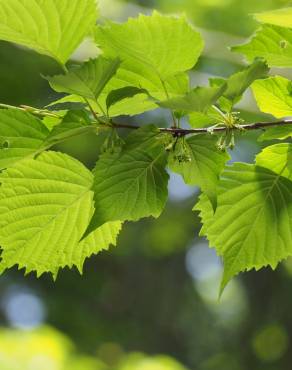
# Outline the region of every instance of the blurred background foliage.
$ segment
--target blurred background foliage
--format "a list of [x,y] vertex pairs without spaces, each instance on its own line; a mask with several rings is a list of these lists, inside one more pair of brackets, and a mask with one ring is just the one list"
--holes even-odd
[[[274,272],[267,269],[242,275],[232,281],[219,302],[217,298],[222,266],[220,261],[204,239],[198,237],[200,226],[198,216],[191,211],[199,193],[198,189],[185,186],[179,176],[171,175],[169,186],[170,199],[166,209],[158,220],[151,219],[125,225],[119,239],[118,246],[88,260],[82,277],[75,271],[62,270],[55,283],[48,275],[37,279],[33,274],[26,277],[15,269],[5,273],[0,280],[0,370],[239,370],[292,370],[292,260],[287,260]],[[122,21],[141,12],[148,14],[154,8],[166,13],[186,13],[188,17],[200,30],[206,42],[205,50],[198,64],[192,72],[193,85],[205,84],[210,76],[226,76],[240,69],[244,63],[242,56],[229,53],[228,46],[241,42],[255,30],[256,24],[250,13],[291,5],[289,0],[148,0],[131,1],[103,0],[100,5],[104,17]],[[43,107],[56,97],[41,76],[58,72],[59,67],[47,58],[3,42],[0,45],[0,102],[17,105],[22,104]],[[94,136],[82,136],[57,148],[78,158],[91,168],[98,157],[98,138]],[[257,134],[247,134],[237,138],[237,145],[232,154],[233,159],[251,162],[260,148],[254,139]],[[121,117],[122,121],[166,125],[168,117],[158,110],[133,118]],[[257,112],[252,96],[248,92],[238,107],[244,117],[250,122],[264,117]],[[93,51],[87,42],[74,55],[75,59],[82,60]],[[291,72],[281,69],[281,74],[291,77]]]

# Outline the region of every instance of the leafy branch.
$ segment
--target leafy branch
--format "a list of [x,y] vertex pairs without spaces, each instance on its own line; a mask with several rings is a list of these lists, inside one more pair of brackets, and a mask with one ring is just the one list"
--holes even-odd
[[[60,268],[77,266],[80,272],[86,258],[116,243],[122,224],[126,221],[135,221],[148,216],[159,217],[167,202],[169,170],[181,175],[186,184],[201,187],[201,197],[194,210],[199,212],[203,224],[201,235],[206,236],[224,262],[223,289],[230,279],[242,271],[261,268],[268,265],[274,269],[281,260],[292,255],[292,145],[290,141],[292,130],[292,115],[292,82],[283,76],[270,76],[270,67],[292,67],[292,22],[292,8],[255,16],[263,26],[247,43],[232,48],[245,55],[250,64],[227,78],[213,77],[207,86],[191,86],[189,72],[195,65],[203,49],[203,39],[185,17],[164,16],[155,11],[149,16],[141,15],[122,24],[108,22],[104,25],[96,25],[96,0],[70,0],[62,7],[57,0],[42,1],[28,0],[23,4],[13,0],[5,3],[5,13],[0,13],[0,39],[20,44],[53,58],[62,65],[63,74],[46,77],[51,89],[64,96],[44,108],[0,104],[0,239],[1,251],[0,272],[15,265],[40,275],[49,271],[55,278]],[[52,150],[57,143],[91,132],[99,136],[98,159],[92,172],[73,157]],[[281,142],[266,147],[257,155],[253,164],[241,163],[229,164],[230,156],[226,149],[235,147],[234,132],[264,130],[258,141],[277,140]],[[245,91],[251,88],[260,111],[272,115],[275,121],[245,123],[234,110]],[[172,112],[172,127],[143,126],[119,123],[117,116],[135,116],[159,108]],[[75,65],[66,63],[76,48],[87,35],[91,35],[102,53],[97,58]],[[189,122],[189,128],[180,128],[181,118]],[[130,129],[122,138],[118,129]]]

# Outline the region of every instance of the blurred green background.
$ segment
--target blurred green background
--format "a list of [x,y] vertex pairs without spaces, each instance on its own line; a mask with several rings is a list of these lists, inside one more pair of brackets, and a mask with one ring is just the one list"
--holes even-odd
[[[179,176],[171,175],[169,186],[170,200],[162,216],[157,220],[146,220],[125,225],[119,239],[118,246],[87,260],[82,277],[75,271],[63,270],[55,283],[48,275],[38,279],[32,274],[26,277],[16,269],[5,273],[0,279],[0,370],[227,370],[291,370],[292,358],[292,260],[284,261],[274,273],[270,269],[243,274],[231,282],[219,302],[217,298],[222,268],[220,261],[204,239],[198,237],[200,226],[198,216],[191,211],[199,193],[197,188],[186,187]],[[192,74],[193,84],[204,84],[210,76],[226,76],[240,69],[244,63],[242,57],[229,52],[228,47],[242,41],[258,27],[250,14],[261,11],[292,5],[288,0],[147,0],[131,1],[103,0],[100,5],[104,17],[122,21],[141,12],[148,14],[153,7],[165,13],[186,13],[189,19],[198,27],[206,42],[204,53]],[[57,72],[59,67],[47,58],[4,42],[0,43],[0,102],[17,105],[23,104],[41,107],[56,98],[41,75]],[[64,144],[60,149],[74,156],[90,167],[94,165],[97,155],[98,138],[91,136],[84,136]],[[233,160],[251,161],[260,149],[255,140],[257,133],[238,138]],[[252,97],[248,92],[238,108],[250,122],[263,117],[257,111]],[[164,115],[158,110],[134,118],[137,123],[166,124]],[[89,51],[85,44],[74,56],[83,60]],[[291,77],[291,72],[282,69],[281,74]],[[124,122],[130,119],[120,117]]]

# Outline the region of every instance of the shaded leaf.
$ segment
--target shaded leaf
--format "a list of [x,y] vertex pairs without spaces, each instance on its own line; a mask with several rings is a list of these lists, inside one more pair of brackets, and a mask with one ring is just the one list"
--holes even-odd
[[210,135],[194,135],[184,140],[184,150],[187,156],[189,156],[189,161],[179,162],[176,158],[176,152],[172,153],[169,157],[168,163],[171,170],[179,174],[183,177],[186,184],[199,186],[204,193],[208,196],[214,207],[216,204],[216,188],[219,177],[226,163],[230,158],[227,152],[219,151],[216,145],[218,138]]
[[168,108],[174,110],[189,112],[200,112],[205,113],[218,99],[224,92],[226,88],[225,84],[219,87],[198,87],[189,92],[185,96],[174,98],[156,103],[160,106],[164,108]]
[[70,111],[66,114],[61,122],[53,128],[46,140],[47,143],[52,143],[60,141],[76,136],[90,132],[97,132],[98,128],[97,124],[93,124],[88,115],[86,111],[81,111],[75,110],[77,111]]
[[94,170],[94,183],[93,187],[95,206],[96,210],[86,234],[93,230],[105,222],[118,220],[123,221],[136,221],[141,218],[151,216],[158,217],[162,211],[167,199],[167,191],[168,175],[165,169],[166,161],[166,153],[158,130],[152,126],[144,127],[130,134],[121,153],[109,154],[102,155],[98,161]]

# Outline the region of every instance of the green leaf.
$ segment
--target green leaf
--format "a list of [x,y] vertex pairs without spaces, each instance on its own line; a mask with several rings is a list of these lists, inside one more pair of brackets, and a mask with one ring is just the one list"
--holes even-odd
[[260,57],[264,58],[267,62],[269,66],[284,67],[292,67],[292,29],[285,28],[277,26],[269,25],[264,25],[254,36],[249,42],[245,44],[232,47],[232,51],[238,52],[244,54],[249,61],[252,61],[255,57]]
[[263,134],[259,136],[258,141],[262,142],[264,141],[275,140],[273,139],[283,140],[288,138],[292,136],[292,124],[288,124],[288,122],[286,125],[275,127],[268,128]]
[[[106,109],[106,100],[111,91],[131,86],[141,89],[147,90],[149,94],[141,93],[129,98],[124,99],[116,103],[110,107],[109,112],[110,117],[113,117],[123,115],[134,115],[155,109],[158,107],[153,100],[149,100],[149,95],[158,100],[162,100],[166,98],[165,90],[158,77],[151,74],[149,75],[149,71],[145,69],[145,74],[141,76],[132,70],[128,70],[123,67],[120,67],[115,75],[104,88],[99,98],[99,107],[94,100],[88,100],[96,112],[102,113],[101,108],[104,112]],[[189,79],[187,73],[179,73],[178,75],[172,76],[165,81],[165,87],[170,97],[172,97],[185,94],[189,89]],[[69,95],[54,102],[50,105],[60,104],[64,104],[68,102],[80,103],[83,99],[75,95]]]
[[137,64],[133,64],[128,68],[124,65],[119,68],[118,72],[105,88],[100,98],[100,103],[104,110],[106,106],[106,100],[111,91],[122,88],[131,86],[147,90],[147,95],[145,92],[123,100],[111,106],[109,110],[110,117],[111,116],[140,114],[148,110],[152,110],[158,107],[153,100],[149,100],[149,95],[157,100],[164,100],[167,96],[172,97],[185,94],[189,89],[189,77],[187,73],[182,72],[169,77],[162,83],[159,77],[151,71],[145,67]]
[[118,220],[123,221],[136,221],[141,218],[151,216],[158,217],[163,210],[167,197],[167,191],[168,175],[165,169],[166,161],[166,154],[161,136],[158,130],[153,126],[148,126],[137,130],[128,136],[126,143],[121,153],[109,154],[102,155],[96,165],[94,172],[94,186],[93,184],[95,206],[96,210],[86,234],[105,222]]
[[134,86],[128,86],[113,90],[108,94],[106,100],[107,111],[109,111],[110,107],[119,102],[122,100],[131,98],[139,94],[144,94],[148,95],[148,92],[144,89],[138,88]]
[[287,178],[292,181],[292,144],[284,143],[280,143],[270,146],[266,147],[262,152],[257,155],[256,160],[256,164],[259,166],[264,167],[270,170],[279,175]]
[[219,151],[216,146],[218,139],[217,137],[204,135],[194,135],[184,140],[180,145],[184,145],[184,150],[187,156],[189,156],[189,161],[179,162],[176,158],[176,151],[169,156],[169,168],[183,177],[186,184],[199,186],[204,193],[208,196],[214,207],[216,203],[216,188],[219,177],[226,163],[230,158],[227,152]]
[[203,47],[203,43],[201,37],[186,20],[185,17],[176,17],[164,16],[155,11],[149,16],[141,15],[137,18],[130,18],[125,24],[120,24],[109,22],[104,26],[98,26],[95,35],[96,41],[99,46],[107,56],[114,57],[118,56],[123,61],[125,61],[127,66],[136,66],[136,68],[147,68],[153,73],[157,75],[163,80],[177,73],[191,69],[196,63]]
[[47,77],[47,79],[54,90],[58,92],[64,92],[70,94],[75,94],[88,99],[96,100],[99,96],[106,85],[116,72],[120,64],[119,59],[106,59],[101,56],[96,59],[88,61],[80,66],[76,66],[70,69],[68,73],[64,75],[60,75],[52,77]]
[[[231,111],[234,105],[241,99],[243,94],[250,85],[256,80],[261,79],[267,77],[269,69],[265,61],[260,59],[256,59],[251,65],[247,67],[243,70],[236,73],[230,76],[226,81],[227,87],[223,95],[224,96],[219,99],[219,103],[222,109],[226,111]],[[215,86],[214,87],[222,85],[225,81],[224,79],[215,79],[210,79],[211,86]]]
[[218,254],[224,258],[224,274],[221,287],[222,291],[230,279],[239,272],[255,268],[257,270],[269,264],[273,269],[277,266],[278,262],[292,254],[292,184],[290,180],[282,176],[287,164],[286,160],[282,161],[282,169],[279,174],[265,168],[248,164],[238,163],[226,168],[219,183],[218,204],[215,214],[208,226],[207,235],[211,246],[215,247]]
[[222,116],[218,111],[218,110],[213,107],[210,107],[205,113],[199,112],[191,112],[189,115],[189,121],[190,125],[194,128],[205,127],[212,125],[215,125],[222,122]]
[[58,125],[54,127],[47,138],[46,143],[50,144],[51,143],[57,142],[68,139],[72,137],[91,132],[98,132],[98,128],[97,124],[93,124],[88,115],[86,111],[82,110],[82,111],[77,110],[73,111],[69,111]]
[[218,99],[224,92],[226,88],[226,84],[219,87],[198,87],[189,92],[185,96],[174,98],[156,103],[161,107],[170,109],[175,110],[189,112],[200,112],[205,113]]
[[284,8],[255,14],[255,16],[256,20],[262,23],[270,24],[283,27],[292,28],[292,9],[291,7],[289,8]]
[[81,163],[65,154],[53,152],[46,152],[34,159],[24,160],[3,172],[0,177],[1,184],[0,191],[0,242],[2,249],[2,260],[0,264],[1,270],[17,265],[21,268],[25,268],[27,273],[36,270],[38,277],[45,272],[52,272],[55,276],[61,267],[77,265],[81,270],[84,259],[91,254],[107,247],[109,243],[113,243],[121,225],[117,223],[107,224],[97,230],[80,243],[78,243],[87,226],[93,212],[92,189],[93,176]]
[[0,171],[7,167],[28,156],[32,156],[38,152],[43,145],[49,133],[48,129],[43,124],[41,120],[30,114],[16,109],[4,109],[0,111]]
[[23,45],[36,51],[54,58],[62,64],[65,64],[71,55],[86,35],[88,35],[96,22],[97,14],[96,0],[44,0],[40,1],[36,0],[0,0],[0,39]]
[[255,81],[252,86],[252,90],[259,108],[262,112],[271,114],[275,117],[280,118],[290,116],[292,116],[292,82],[284,77],[278,76],[277,76],[262,80]]
[[212,204],[209,198],[205,193],[201,193],[199,197],[199,201],[197,202],[193,208],[193,211],[195,211],[199,212],[199,216],[201,220],[202,226],[202,227],[200,231],[199,236],[206,236],[207,234],[208,228],[212,225],[212,221],[214,214],[214,209]]

